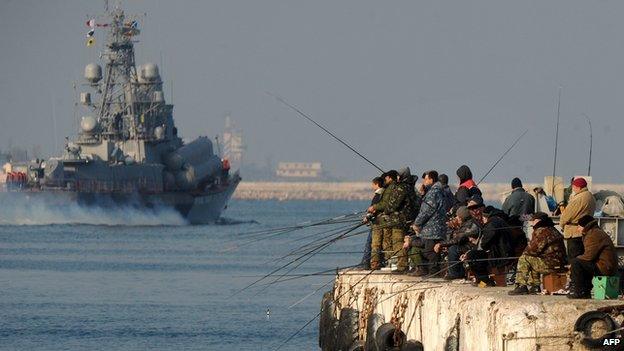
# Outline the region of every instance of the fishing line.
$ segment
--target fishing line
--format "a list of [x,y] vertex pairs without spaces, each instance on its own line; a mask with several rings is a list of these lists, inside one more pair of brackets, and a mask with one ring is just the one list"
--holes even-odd
[[347,143],[330,131],[325,127],[314,120],[308,115],[301,111],[300,109],[289,103],[283,98],[274,94],[270,92],[266,92],[266,94],[275,98],[279,102],[283,104],[293,110],[298,114],[314,124],[325,132],[331,136],[336,140],[345,146],[382,173],[384,173],[383,169],[378,166]]

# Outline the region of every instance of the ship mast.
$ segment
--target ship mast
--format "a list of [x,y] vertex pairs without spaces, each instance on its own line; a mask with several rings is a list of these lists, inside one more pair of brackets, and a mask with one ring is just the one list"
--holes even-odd
[[116,8],[107,13],[110,18],[107,42],[102,56],[105,62],[104,82],[98,116],[102,130],[102,136],[114,141],[125,140],[137,138],[137,124],[135,108],[135,98],[134,85],[137,81],[137,75],[132,37],[134,29],[131,24],[125,23],[125,16],[123,10]]

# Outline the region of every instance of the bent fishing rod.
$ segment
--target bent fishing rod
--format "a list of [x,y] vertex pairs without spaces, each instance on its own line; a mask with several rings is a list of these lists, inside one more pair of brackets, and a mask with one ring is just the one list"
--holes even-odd
[[526,129],[513,143],[499,158],[491,167],[485,174],[477,183],[478,186],[495,168],[503,159],[518,143],[528,132],[530,130]]
[[274,98],[279,102],[288,107],[294,111],[299,115],[312,123],[339,142],[382,173],[384,173],[383,169],[359,152],[353,147],[342,139],[337,136],[325,127],[300,110],[300,109],[286,101],[285,99],[270,92],[266,92],[266,94]]

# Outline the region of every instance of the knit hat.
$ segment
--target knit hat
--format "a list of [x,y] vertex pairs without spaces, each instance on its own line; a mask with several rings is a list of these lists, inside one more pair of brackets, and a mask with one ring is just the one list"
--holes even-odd
[[574,182],[573,180],[572,185],[580,188],[584,188],[587,187],[587,183],[585,179],[581,177],[574,179]]
[[389,177],[395,180],[397,179],[399,174],[398,173],[396,170],[391,170],[383,174],[384,178],[386,177]]
[[484,207],[484,206],[482,198],[478,197],[474,197],[468,201],[467,208],[470,210],[479,208]]
[[448,185],[448,180],[449,182],[448,176],[445,174],[440,174],[438,178],[439,182],[443,185]]
[[546,213],[542,212],[537,212],[535,213],[530,216],[531,220],[544,220],[549,218],[549,217]]
[[517,178],[513,178],[512,182],[511,180],[511,185],[512,189],[518,188],[522,188],[523,187],[522,183],[520,179],[516,177]]
[[462,206],[457,209],[456,214],[460,219],[465,220],[471,217],[470,211],[467,206]]
[[587,226],[589,223],[595,220],[593,216],[589,215],[585,215],[578,220],[578,224],[583,227]]

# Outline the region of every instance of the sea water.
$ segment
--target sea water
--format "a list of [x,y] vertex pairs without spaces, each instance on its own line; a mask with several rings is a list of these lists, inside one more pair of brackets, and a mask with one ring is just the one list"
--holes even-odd
[[[322,294],[332,288],[332,273],[296,279],[265,287],[277,277],[262,280],[257,286],[236,294],[239,290],[297,256],[289,256],[279,262],[274,261],[303,244],[326,235],[320,232],[339,226],[323,226],[282,234],[247,234],[250,232],[328,218],[365,209],[366,202],[330,201],[231,201],[225,224],[191,226],[169,214],[155,218],[148,217],[129,226],[120,221],[102,222],[96,212],[69,217],[64,221],[55,216],[53,224],[34,219],[16,222],[5,218],[0,227],[0,350],[273,350],[317,315]],[[366,235],[362,234],[336,242],[289,274],[320,272],[359,263]],[[316,320],[291,339],[281,350],[318,350],[318,321]]]

